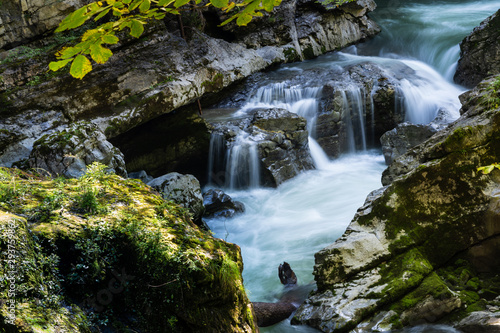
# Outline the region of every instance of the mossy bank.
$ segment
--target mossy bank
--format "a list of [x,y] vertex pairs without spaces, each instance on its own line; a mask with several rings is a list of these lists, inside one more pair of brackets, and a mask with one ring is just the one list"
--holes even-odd
[[0,224],[2,229],[1,248],[2,252],[0,330],[8,332],[97,332],[107,330],[125,332],[252,332],[256,330],[252,308],[243,287],[241,274],[243,267],[240,250],[237,246],[212,237],[210,233],[201,230],[193,224],[186,210],[163,199],[150,188],[137,180],[128,180],[106,173],[101,165],[95,164],[79,179],[51,179],[13,169],[0,168]]

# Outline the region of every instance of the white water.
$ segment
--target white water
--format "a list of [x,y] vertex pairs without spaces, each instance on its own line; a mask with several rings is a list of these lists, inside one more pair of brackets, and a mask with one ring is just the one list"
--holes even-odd
[[[227,191],[232,197],[245,203],[247,210],[244,214],[229,220],[220,219],[207,222],[216,236],[240,245],[244,262],[244,281],[251,300],[271,302],[278,300],[283,288],[278,278],[277,266],[286,260],[296,272],[300,284],[312,290],[314,253],[335,241],[343,232],[369,192],[380,187],[380,177],[385,165],[379,152],[360,152],[344,156],[334,161],[329,160],[312,137],[309,141],[311,153],[318,170],[306,172],[274,189],[253,189],[246,191]],[[458,43],[481,21],[499,8],[498,0],[474,1],[449,1],[445,3],[425,0],[415,1],[381,1],[376,2],[381,8],[372,15],[385,30],[376,39],[341,53],[333,53],[308,62],[286,66],[274,73],[293,71],[299,73],[305,69],[322,67],[332,69],[368,61],[383,64],[389,73],[403,64],[412,68],[420,79],[403,81],[399,92],[403,97],[400,106],[405,108],[407,120],[417,123],[428,123],[435,117],[439,109],[446,108],[449,121],[458,118],[458,95],[464,90],[450,82],[458,56]],[[308,120],[310,132],[314,133],[315,108],[318,90],[305,89],[299,86],[289,87],[284,82],[259,89],[246,106],[237,112],[240,117],[256,107],[283,107],[296,113],[303,112]],[[288,320],[269,328],[260,329],[264,332],[312,332],[316,330],[303,326],[291,326]],[[411,332],[454,332],[449,327],[412,328]],[[372,92],[362,92],[370,97]],[[352,124],[353,131],[359,125]],[[366,131],[362,136],[366,143]]]
[[[272,302],[277,300],[283,288],[278,277],[278,265],[284,261],[288,262],[297,275],[300,285],[313,283],[312,269],[314,262],[314,253],[327,246],[342,234],[356,211],[363,203],[369,192],[380,187],[380,175],[385,166],[383,157],[377,152],[345,156],[332,162],[322,159],[321,169],[304,173],[274,189],[256,189],[248,191],[227,191],[229,195],[245,204],[246,208],[245,214],[226,220],[221,219],[209,221],[209,225],[216,236],[241,246],[244,265],[244,282],[251,301],[261,301]],[[288,322],[283,322],[272,332],[288,332],[292,329]]]

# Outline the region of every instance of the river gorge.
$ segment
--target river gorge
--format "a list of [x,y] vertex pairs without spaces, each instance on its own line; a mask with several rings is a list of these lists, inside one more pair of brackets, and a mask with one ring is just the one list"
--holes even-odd
[[[500,239],[499,171],[481,174],[478,169],[499,162],[498,81],[498,70],[464,63],[467,56],[477,62],[477,53],[464,50],[471,45],[495,50],[497,37],[474,37],[479,25],[495,29],[499,17],[482,22],[499,9],[498,1],[362,0],[328,9],[308,0],[287,2],[248,27],[217,28],[220,18],[210,11],[204,13],[204,31],[197,32],[198,17],[184,17],[188,37],[180,35],[177,20],[165,20],[152,26],[141,40],[129,40],[113,48],[114,56],[109,64],[99,65],[84,80],[75,80],[67,74],[47,74],[48,50],[53,51],[51,29],[57,19],[42,20],[36,3],[30,3],[28,28],[17,29],[14,2],[0,16],[0,48],[0,142],[0,221],[3,230],[17,230],[2,235],[2,255],[8,256],[11,242],[16,244],[16,321],[9,322],[9,292],[2,289],[1,328],[16,331],[143,332],[472,332],[483,327],[493,333],[500,322],[500,281],[497,268]],[[243,210],[229,217],[207,216],[201,192],[222,188]],[[293,304],[293,314],[271,327],[256,327],[259,320],[250,303]],[[298,279],[297,286],[283,286],[278,275],[278,265],[289,262]],[[57,7],[58,15],[87,2],[76,2]],[[1,271],[5,277],[12,267],[6,262]],[[499,64],[482,56],[478,62]]]

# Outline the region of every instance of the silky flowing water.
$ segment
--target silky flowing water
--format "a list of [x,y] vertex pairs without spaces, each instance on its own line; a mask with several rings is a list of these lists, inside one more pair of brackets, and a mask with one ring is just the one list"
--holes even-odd
[[[224,187],[229,195],[245,204],[247,212],[232,219],[215,219],[207,221],[215,236],[237,244],[241,247],[244,264],[243,280],[251,301],[276,302],[285,291],[278,278],[278,265],[284,261],[289,263],[297,275],[300,287],[297,291],[297,299],[303,298],[314,286],[313,271],[314,253],[334,242],[345,230],[357,210],[371,191],[381,187],[380,176],[386,165],[380,151],[363,149],[346,154],[335,160],[329,160],[314,140],[310,137],[310,148],[317,170],[305,172],[281,185],[276,189],[258,188],[254,181],[250,189],[236,191],[231,183],[211,185],[211,187]],[[390,68],[401,62],[415,70],[420,79],[401,83],[407,120],[416,123],[430,123],[440,107],[447,109],[450,121],[457,118],[459,106],[458,95],[465,90],[451,82],[459,55],[459,43],[479,23],[498,9],[498,0],[474,1],[413,1],[391,0],[377,2],[379,8],[370,15],[383,29],[382,33],[366,43],[339,52],[328,54],[311,61],[285,66],[270,74],[274,79],[307,69],[320,67],[331,68],[367,61],[375,62]],[[251,97],[246,105],[233,115],[240,116],[255,106],[280,106],[300,114],[308,119],[310,132],[314,132],[316,89],[297,87],[288,90],[278,84],[274,84],[273,90],[263,88]],[[311,328],[304,326],[292,326],[288,319],[272,327],[262,328],[261,332],[316,332]],[[454,332],[450,327],[414,327],[411,332]],[[365,143],[368,134],[359,132],[355,135],[362,136]],[[239,154],[235,151],[227,154]]]

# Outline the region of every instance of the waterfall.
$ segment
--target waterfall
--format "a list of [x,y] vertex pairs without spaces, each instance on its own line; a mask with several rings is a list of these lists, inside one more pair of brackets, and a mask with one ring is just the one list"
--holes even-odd
[[366,105],[364,89],[357,87],[351,87],[351,88],[340,92],[342,97],[344,120],[346,124],[347,138],[347,151],[351,153],[355,152],[358,150],[366,151],[367,147],[366,138],[365,120],[366,112]]
[[213,185],[222,184],[224,181],[224,164],[226,149],[226,144],[224,138],[224,136],[218,133],[212,133],[211,135],[209,149],[208,174],[207,180],[209,185]]
[[248,133],[242,131],[236,138],[233,146],[228,151],[226,170],[228,172],[225,184],[225,187],[232,190],[240,188],[257,188],[260,184],[260,165],[257,144],[253,141],[248,139]]
[[396,101],[401,100],[403,105],[403,109],[405,114],[405,120],[415,124],[427,124],[434,120],[439,110],[443,110],[447,113],[447,117],[450,121],[457,119],[459,115],[458,111],[461,105],[458,96],[465,90],[447,81],[435,70],[422,62],[410,60],[402,60],[403,63],[414,69],[418,77],[412,80],[402,79],[399,86],[396,91]]

